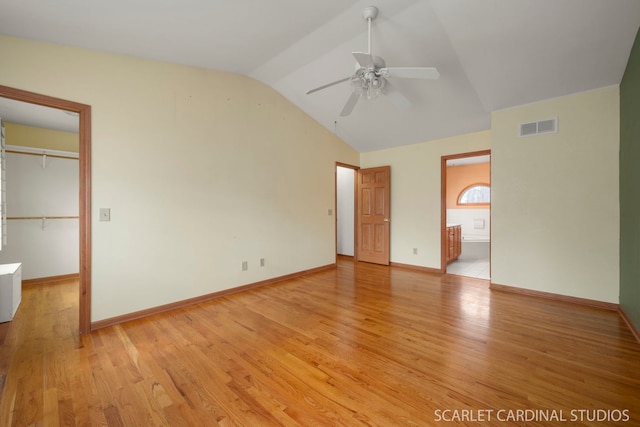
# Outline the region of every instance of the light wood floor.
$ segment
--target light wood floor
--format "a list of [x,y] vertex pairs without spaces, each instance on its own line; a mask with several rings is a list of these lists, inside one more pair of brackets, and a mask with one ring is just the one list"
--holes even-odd
[[[628,409],[629,421],[620,425],[640,425],[640,346],[616,312],[488,290],[487,282],[370,265],[339,259],[338,268],[172,312],[108,328],[78,338],[77,282],[25,287],[21,306],[0,351],[0,373],[7,372],[0,404],[0,425],[217,426],[402,426],[453,425],[436,419],[479,415],[484,411],[485,422],[467,421],[465,425],[520,425],[503,421],[520,410],[536,411],[534,420],[526,425],[577,425],[571,422],[544,422],[540,415],[570,417],[574,409],[604,410],[608,415]],[[610,425],[614,423],[586,422],[582,425]]]

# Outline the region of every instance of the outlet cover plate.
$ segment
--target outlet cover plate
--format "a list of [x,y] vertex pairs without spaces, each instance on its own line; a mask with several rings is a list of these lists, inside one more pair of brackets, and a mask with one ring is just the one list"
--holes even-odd
[[102,222],[106,222],[110,221],[110,208],[100,208],[99,213],[100,221]]

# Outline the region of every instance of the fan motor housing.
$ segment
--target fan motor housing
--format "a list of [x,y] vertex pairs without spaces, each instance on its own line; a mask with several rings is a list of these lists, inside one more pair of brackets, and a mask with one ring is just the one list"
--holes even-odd
[[[372,56],[373,59],[374,69],[377,70],[381,69],[386,67],[386,63],[382,57],[376,56]],[[360,69],[360,65],[356,62],[355,67],[355,71],[357,71]]]

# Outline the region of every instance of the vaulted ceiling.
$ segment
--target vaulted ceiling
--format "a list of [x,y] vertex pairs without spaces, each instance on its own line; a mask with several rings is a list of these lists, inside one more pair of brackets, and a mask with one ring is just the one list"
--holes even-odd
[[[239,73],[265,82],[360,152],[414,143],[489,128],[492,111],[620,83],[640,21],[640,1],[634,0],[283,0],[52,0],[0,0],[0,34],[8,35]],[[338,116],[351,91],[348,81],[307,96],[306,90],[352,75],[356,69],[352,51],[367,51],[367,24],[361,14],[368,5],[378,6],[379,16],[373,21],[372,54],[383,57],[388,66],[437,66],[441,76],[438,80],[389,79],[388,94],[371,100],[361,99],[349,117]],[[399,91],[409,102],[395,102]]]

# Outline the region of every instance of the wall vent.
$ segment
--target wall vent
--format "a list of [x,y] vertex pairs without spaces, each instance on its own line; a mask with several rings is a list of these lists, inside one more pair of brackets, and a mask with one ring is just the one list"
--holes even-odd
[[536,135],[541,134],[552,133],[556,133],[558,130],[558,118],[551,118],[553,119],[540,120],[540,121],[525,123],[521,123],[519,127],[519,135],[520,137]]

